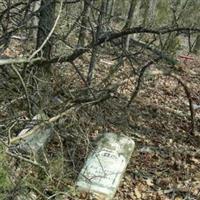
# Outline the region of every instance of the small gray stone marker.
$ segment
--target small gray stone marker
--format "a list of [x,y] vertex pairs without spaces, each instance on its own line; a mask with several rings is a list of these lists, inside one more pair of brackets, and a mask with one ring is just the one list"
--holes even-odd
[[[52,135],[52,129],[48,124],[47,126],[43,126],[36,131],[31,135],[25,138],[25,140],[24,140],[17,145],[17,148],[19,152],[27,154],[32,154],[37,155],[39,156],[48,142],[49,142]],[[19,133],[19,136],[22,136],[28,132],[38,124],[38,123],[45,122],[45,120],[48,120],[48,117],[43,113],[35,116],[31,122]]]

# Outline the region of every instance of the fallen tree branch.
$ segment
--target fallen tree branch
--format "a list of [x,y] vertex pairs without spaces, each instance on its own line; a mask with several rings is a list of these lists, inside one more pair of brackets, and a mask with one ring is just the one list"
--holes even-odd
[[45,61],[45,60],[39,57],[40,58],[35,58],[30,61],[28,60],[30,59],[24,58],[15,58],[1,59],[0,57],[0,66],[3,65],[18,64],[27,64],[31,63],[29,64],[36,63],[40,63],[44,61]]
[[[175,109],[167,106],[156,104],[151,104],[151,108],[152,107],[156,109],[162,110],[163,112],[167,112],[177,116],[178,117],[182,118],[187,117],[185,118],[190,118],[191,114],[190,111],[186,112],[182,110],[178,109]],[[196,114],[195,117],[196,119],[200,121],[200,114]],[[144,106],[149,106],[148,104]]]
[[193,135],[194,135],[195,122],[194,121],[195,114],[192,101],[191,94],[189,89],[187,85],[177,76],[173,74],[169,75],[174,78],[180,83],[183,88],[188,99],[190,112],[190,119],[191,123],[190,134]]
[[50,119],[43,122],[39,124],[34,126],[33,128],[22,135],[20,135],[11,139],[10,140],[10,144],[14,144],[21,140],[22,140],[28,137],[29,136],[30,136],[36,132],[44,126],[48,124],[50,124],[56,121],[62,117],[64,117],[74,106],[74,104],[70,104],[72,105],[68,106],[67,110],[64,112],[54,117],[50,118]]
[[[141,27],[135,27],[125,30],[120,31],[122,32],[110,32],[106,33],[98,39],[98,40],[94,45],[93,42],[86,46],[80,49],[76,49],[71,55],[65,56],[60,56],[53,58],[49,60],[46,60],[42,58],[37,58],[30,60],[25,58],[15,59],[6,59],[0,60],[0,65],[11,64],[20,63],[41,64],[46,64],[60,62],[58,63],[67,62],[72,62],[80,56],[84,54],[85,53],[90,51],[92,47],[101,45],[105,42],[109,42],[113,40],[130,34],[143,33],[155,34],[160,35],[169,33],[173,32],[182,31],[200,32],[200,28],[183,28],[185,27],[179,28],[161,28],[157,30],[149,29]],[[161,52],[165,59],[171,60],[171,57],[166,54],[163,54],[163,52]],[[140,41],[135,41],[136,46],[137,45],[142,45],[138,42]],[[143,47],[145,44],[144,42]]]
[[146,70],[146,69],[159,60],[161,59],[159,58],[155,59],[154,60],[149,62],[144,65],[140,71],[140,73],[138,79],[137,84],[134,91],[133,92],[129,101],[127,105],[128,108],[135,97],[136,97],[139,91],[143,76]]
[[76,105],[86,105],[90,104],[91,105],[95,105],[107,100],[107,99],[111,97],[111,95],[110,94],[117,89],[118,86],[114,85],[116,86],[112,86],[114,87],[105,91],[101,92],[100,93],[96,98],[78,98],[69,103],[70,104],[66,107],[66,111],[63,112],[49,119],[44,121],[39,124],[34,126],[33,128],[22,135],[20,137],[20,135],[16,137],[10,139],[9,143],[12,144],[18,143],[21,140],[23,140],[29,136],[35,133],[44,126],[48,124],[50,124],[54,123],[61,118],[66,116],[68,113],[74,109]]

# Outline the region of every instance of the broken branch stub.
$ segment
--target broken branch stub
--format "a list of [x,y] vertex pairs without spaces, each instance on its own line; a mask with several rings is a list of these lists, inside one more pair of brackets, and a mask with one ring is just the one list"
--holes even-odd
[[135,147],[134,141],[130,138],[121,134],[110,133],[106,133],[101,136],[97,142],[97,147],[91,152],[86,161],[80,173],[76,184],[79,191],[84,192],[88,192],[93,196],[98,199],[111,200],[114,196],[116,192],[119,185],[128,163],[131,157],[133,151]]

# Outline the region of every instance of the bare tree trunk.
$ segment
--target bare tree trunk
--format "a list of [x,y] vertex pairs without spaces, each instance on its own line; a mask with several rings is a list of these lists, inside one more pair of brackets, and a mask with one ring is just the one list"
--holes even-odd
[[106,11],[108,24],[110,24],[111,19],[114,13],[114,10],[115,0],[107,0],[106,7]]
[[[36,49],[40,48],[40,47],[43,43],[49,34],[54,24],[55,20],[55,1],[53,0],[41,0],[40,11],[39,16],[39,20],[37,36],[37,40]],[[45,82],[38,82],[37,85],[41,92],[32,97],[32,102],[34,102],[32,106],[33,113],[38,113],[38,111],[43,110],[49,103],[50,98],[52,94],[52,89],[50,88],[50,84],[49,84],[44,81]],[[49,81],[50,78],[52,74],[51,64],[46,64],[42,66],[41,65],[37,73],[37,75],[44,80]],[[52,45],[52,38],[50,38],[44,46],[40,53],[40,56],[44,57],[46,59],[50,59],[51,57]],[[33,82],[33,86],[35,84],[34,80]]]
[[179,2],[176,0],[171,0],[170,6],[173,16],[172,20],[172,24],[178,27],[178,7],[180,3],[181,2]]
[[198,35],[196,39],[196,40],[195,44],[193,48],[193,52],[197,54],[200,52],[200,35]]
[[[105,13],[106,1],[107,0],[103,0],[101,1],[101,5],[100,12],[98,18],[98,22],[96,32],[94,36],[93,37],[93,43],[96,43],[103,29],[103,21]],[[95,67],[96,61],[98,50],[97,46],[95,47],[93,47],[92,52],[91,61],[90,59],[90,64],[87,77],[87,82],[89,86],[91,83],[92,78],[93,76],[93,72]]]
[[[171,52],[175,53],[175,51],[174,51],[176,47],[176,41],[177,33],[172,32],[174,33],[169,33],[165,40],[164,44],[163,46],[165,50],[169,50]],[[178,27],[178,8],[180,4],[180,1],[176,0],[170,0],[170,7],[172,14],[172,23],[171,21],[172,26],[174,26]]]
[[[52,28],[54,23],[55,13],[55,1],[53,0],[47,1],[49,0],[41,0],[41,9],[39,17],[39,23],[37,37],[37,43],[36,48],[38,49],[42,44],[48,35]],[[52,45],[52,38],[50,38],[43,48],[41,53],[41,57],[42,56],[47,59],[50,59],[51,55]],[[46,72],[50,72],[51,71],[50,66],[45,66],[45,70]]]
[[81,47],[85,46],[86,32],[87,27],[88,23],[88,18],[90,14],[90,4],[92,0],[88,1],[90,0],[84,0],[83,14],[81,22],[81,28],[80,30],[78,42],[78,46]]
[[[38,10],[39,10],[39,9],[41,5],[41,0],[37,0],[39,1],[35,1],[33,4],[32,11],[35,12]],[[32,20],[32,24],[34,27],[38,27],[39,23],[39,18],[36,16],[34,16]],[[37,34],[38,30],[39,29],[35,28],[33,30],[33,37],[34,41],[37,40]]]
[[[131,0],[130,5],[130,6],[127,19],[126,22],[126,23],[123,29],[127,29],[130,28],[133,22],[134,12],[136,7],[137,1],[138,0]],[[125,48],[128,52],[129,47],[130,35],[129,35],[125,37]]]
[[143,16],[143,20],[142,25],[144,26],[148,26],[148,27],[153,25],[155,20],[156,14],[156,9],[158,1],[159,0],[146,0],[142,1]]
[[115,6],[116,0],[112,0],[112,2],[110,12],[111,15],[114,16]]
[[188,50],[190,54],[192,51],[192,47],[191,38],[191,34],[189,30],[188,33]]
[[159,0],[151,0],[149,1],[148,16],[148,24],[149,24],[153,25],[155,20],[156,14],[156,9],[158,1]]
[[[137,0],[137,5],[136,3],[133,19],[134,17],[134,26],[139,26],[141,23],[141,17],[142,19],[141,12],[141,7],[142,1],[141,0]],[[139,34],[134,34],[131,36],[135,39],[138,39]]]
[[142,25],[145,26],[147,25],[148,14],[149,6],[149,0],[143,0],[142,3],[141,7],[142,7],[143,12],[142,15],[143,13]]

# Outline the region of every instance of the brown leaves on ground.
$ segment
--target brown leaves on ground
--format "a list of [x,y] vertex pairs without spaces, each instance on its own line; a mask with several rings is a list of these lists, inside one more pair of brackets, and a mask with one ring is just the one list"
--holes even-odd
[[[200,195],[200,175],[199,171],[200,161],[200,140],[199,136],[189,136],[190,124],[190,115],[188,105],[188,100],[183,89],[175,79],[157,72],[158,71],[154,65],[146,75],[140,91],[137,98],[132,102],[131,106],[127,111],[124,106],[130,93],[133,89],[134,79],[131,83],[130,79],[126,80],[130,83],[126,87],[120,89],[114,98],[92,109],[87,109],[87,113],[91,116],[86,119],[92,124],[92,127],[87,127],[89,132],[92,128],[94,133],[105,131],[114,131],[121,132],[130,136],[136,141],[136,150],[129,163],[126,173],[115,197],[114,200],[124,200],[128,199],[139,200],[170,200],[199,199]],[[199,83],[200,85],[200,63],[197,59],[187,67],[187,72],[181,72],[180,76],[184,82],[190,89],[194,104],[200,104],[199,96],[200,92]],[[195,110],[196,114],[195,123],[195,131],[200,132],[200,110]],[[123,73],[124,78],[129,76]]]
[[[171,77],[163,75],[161,66],[153,66],[147,71],[139,93],[127,110],[126,106],[128,101],[137,81],[137,76],[133,73],[133,68],[129,66],[127,62],[115,73],[111,74],[111,79],[107,79],[108,72],[112,72],[112,64],[115,64],[110,57],[104,57],[99,61],[93,81],[95,83],[93,92],[99,88],[103,90],[104,86],[109,85],[122,83],[118,90],[112,94],[112,98],[100,104],[92,105],[84,103],[74,109],[58,123],[56,128],[62,138],[65,163],[65,167],[70,175],[67,179],[71,179],[70,184],[66,186],[65,179],[63,180],[52,179],[55,186],[55,180],[60,184],[57,190],[63,190],[67,189],[69,193],[65,199],[88,199],[87,195],[79,196],[74,191],[74,186],[75,178],[84,162],[84,159],[92,147],[92,142],[100,132],[112,131],[126,134],[134,139],[136,143],[136,149],[131,159],[123,179],[114,200],[184,200],[188,199],[193,200],[199,199],[200,195],[200,139],[199,135],[200,129],[200,109],[195,109],[195,130],[196,136],[189,135],[190,129],[190,115],[188,105],[188,100],[183,89],[177,81]],[[47,105],[47,111],[53,116],[64,110],[68,101],[82,95],[89,94],[84,91],[85,86],[83,82],[72,66],[68,65],[67,67],[59,68],[60,72],[53,77],[52,86],[54,88],[55,96],[64,102],[58,105]],[[178,74],[190,90],[194,105],[200,105],[200,62],[196,56],[194,61],[187,65],[183,63],[179,66],[183,69]],[[60,150],[60,142],[55,139],[48,148],[47,156],[49,160],[56,156]],[[83,64],[81,59],[76,62],[82,75],[86,76],[87,69],[88,59]],[[52,182],[45,185],[45,190],[52,190]],[[106,80],[103,84],[102,80]]]

